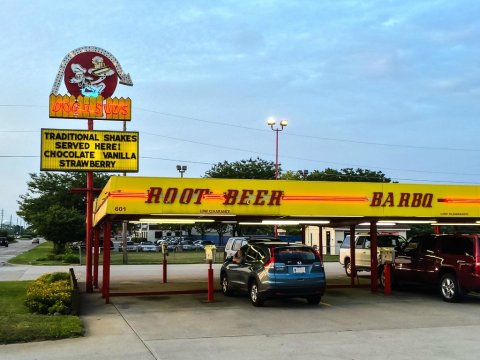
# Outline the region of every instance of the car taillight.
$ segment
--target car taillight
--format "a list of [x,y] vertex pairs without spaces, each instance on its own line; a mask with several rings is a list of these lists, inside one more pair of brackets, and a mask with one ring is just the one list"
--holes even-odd
[[265,262],[264,267],[268,269],[272,269],[274,267],[275,259],[274,253],[275,249],[276,248],[272,247],[270,249],[270,258]]
[[477,256],[475,260],[475,274],[480,276],[480,256]]

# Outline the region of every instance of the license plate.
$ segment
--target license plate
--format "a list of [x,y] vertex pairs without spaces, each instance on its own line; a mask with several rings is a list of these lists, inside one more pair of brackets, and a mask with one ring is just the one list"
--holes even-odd
[[305,273],[305,267],[293,267],[293,273]]

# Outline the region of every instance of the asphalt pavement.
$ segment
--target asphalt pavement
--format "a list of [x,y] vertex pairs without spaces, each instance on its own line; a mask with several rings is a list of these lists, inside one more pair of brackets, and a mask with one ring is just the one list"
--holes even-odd
[[[303,299],[293,299],[268,301],[263,309],[253,307],[246,296],[225,297],[217,292],[213,302],[208,302],[206,294],[113,297],[107,305],[98,292],[82,295],[81,317],[86,329],[85,337],[79,338],[0,346],[0,358],[4,360],[123,359],[135,360],[146,359],[227,359],[231,360],[244,359],[380,359],[473,359],[480,351],[480,296],[468,296],[461,304],[444,303],[436,292],[418,288],[395,290],[389,297],[380,292],[372,293],[368,287],[356,288],[328,288],[319,306],[308,305]],[[187,284],[202,287],[206,284],[207,268],[205,264],[191,265],[169,265],[168,285],[162,284],[161,267],[157,265],[141,266],[112,266],[112,289],[133,290],[138,282],[151,287],[172,289]],[[0,267],[0,280],[24,280],[33,279],[46,272],[66,270],[70,267],[17,266],[8,265]],[[326,263],[327,283],[344,282],[345,276],[339,264]],[[80,283],[84,285],[84,267],[74,267]],[[362,284],[368,283],[367,273],[360,278]],[[214,265],[217,284],[219,264]]]

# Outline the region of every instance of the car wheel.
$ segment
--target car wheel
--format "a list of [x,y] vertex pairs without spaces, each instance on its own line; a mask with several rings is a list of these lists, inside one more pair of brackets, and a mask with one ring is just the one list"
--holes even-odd
[[250,298],[251,302],[254,306],[259,307],[263,306],[264,302],[264,300],[260,297],[259,293],[258,286],[257,282],[254,280],[251,284],[249,290]]
[[233,291],[231,290],[227,275],[226,274],[222,274],[221,279],[221,283],[222,291],[225,296],[229,296],[232,295]]
[[352,271],[350,259],[345,259],[344,264],[345,264],[344,268],[345,266],[345,272],[348,277],[350,277],[352,273]]
[[444,301],[449,302],[457,302],[461,300],[462,295],[462,291],[456,277],[453,273],[447,273],[442,276],[440,283],[440,288],[442,297]]
[[317,295],[315,295],[307,297],[307,300],[308,304],[314,305],[318,305],[319,304],[321,300],[321,296]]

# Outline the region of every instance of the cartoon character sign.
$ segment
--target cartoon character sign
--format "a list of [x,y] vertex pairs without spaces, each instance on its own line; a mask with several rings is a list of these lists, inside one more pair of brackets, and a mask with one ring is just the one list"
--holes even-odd
[[104,98],[110,98],[116,89],[117,81],[117,76],[114,64],[106,57],[101,54],[94,52],[84,52],[75,56],[70,60],[65,69],[64,80],[67,89],[70,94],[76,97],[81,95],[89,97],[96,97],[100,95]]

